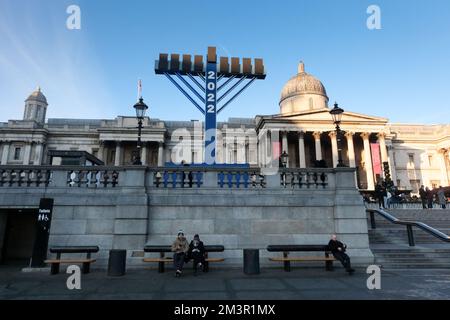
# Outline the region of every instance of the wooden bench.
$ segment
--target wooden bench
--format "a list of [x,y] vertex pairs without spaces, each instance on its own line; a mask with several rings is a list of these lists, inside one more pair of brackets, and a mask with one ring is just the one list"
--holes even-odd
[[[158,253],[160,254],[159,258],[155,257],[144,257],[143,260],[145,262],[158,262],[158,272],[162,274],[165,270],[165,263],[172,263],[174,258],[166,257],[165,254],[168,253],[172,253],[171,246],[153,245],[148,245],[144,247],[144,252],[153,253]],[[222,262],[226,259],[222,258],[209,258],[208,255],[209,252],[224,252],[224,246],[220,245],[205,245],[205,260],[204,271],[207,272],[209,271],[209,262]]]
[[[84,274],[89,273],[90,268],[90,264],[95,262],[97,260],[91,258],[91,253],[95,253],[99,251],[99,246],[59,246],[57,247],[53,247],[48,250],[52,253],[56,253],[56,259],[48,259],[44,262],[51,265],[51,274],[53,275],[59,273],[59,269],[61,264],[82,264],[82,271]],[[82,253],[86,253],[86,258],[66,259],[62,259],[61,256],[64,252],[64,254]]]
[[[333,262],[335,259],[332,255],[327,245],[270,245],[267,247],[267,251],[272,252],[283,252],[283,257],[277,257],[269,258],[270,261],[279,262],[283,262],[284,266],[284,270],[288,272],[291,271],[291,262],[302,262],[321,261],[325,261],[325,268],[328,272],[333,270]],[[315,256],[293,257],[289,257],[289,252],[324,252],[324,256]]]

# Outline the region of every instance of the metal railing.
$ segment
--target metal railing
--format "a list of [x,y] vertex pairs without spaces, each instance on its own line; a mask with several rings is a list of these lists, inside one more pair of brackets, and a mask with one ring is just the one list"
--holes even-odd
[[415,246],[413,227],[416,227],[426,232],[442,241],[446,242],[450,242],[450,237],[446,234],[424,223],[417,221],[409,221],[401,220],[395,217],[389,213],[383,210],[379,209],[373,209],[367,208],[365,211],[369,213],[370,217],[371,228],[376,229],[375,213],[394,224],[402,225],[406,226],[409,246]]

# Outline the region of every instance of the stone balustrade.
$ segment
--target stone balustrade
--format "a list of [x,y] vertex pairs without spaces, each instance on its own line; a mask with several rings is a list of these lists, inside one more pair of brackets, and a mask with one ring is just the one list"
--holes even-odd
[[263,174],[260,168],[224,167],[209,167],[205,166],[187,167],[166,167],[124,166],[120,167],[112,166],[11,166],[0,166],[0,188],[11,187],[34,187],[105,188],[130,187],[163,188],[202,188],[235,189],[287,188],[294,189],[327,189],[334,188],[335,175],[337,171],[354,173],[352,168],[341,168],[337,169],[327,168],[281,168],[273,175]]

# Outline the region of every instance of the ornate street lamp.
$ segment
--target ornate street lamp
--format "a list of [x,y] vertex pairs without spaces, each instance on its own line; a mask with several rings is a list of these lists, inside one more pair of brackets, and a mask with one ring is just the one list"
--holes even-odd
[[333,109],[328,112],[332,115],[333,121],[336,127],[337,146],[338,148],[338,162],[337,167],[346,167],[343,162],[342,159],[342,155],[341,136],[341,132],[340,125],[342,117],[344,110],[341,108],[339,108],[337,103],[335,103]]
[[138,120],[138,134],[137,149],[137,153],[135,158],[134,165],[142,165],[141,158],[141,150],[142,146],[141,137],[141,133],[143,125],[143,120],[148,107],[143,101],[143,97],[140,97],[139,100],[134,106],[136,113],[136,117]]
[[281,155],[280,154],[282,166],[285,168],[286,168],[288,159],[288,153],[287,155],[286,151],[283,151]]

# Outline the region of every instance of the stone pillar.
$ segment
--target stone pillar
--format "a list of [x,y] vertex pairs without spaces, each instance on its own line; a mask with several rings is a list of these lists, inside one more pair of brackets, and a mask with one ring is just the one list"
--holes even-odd
[[315,150],[316,160],[322,160],[321,142],[320,140],[321,134],[322,133],[317,131],[313,133],[313,136],[315,140]]
[[[281,151],[282,153],[285,152],[289,155],[288,141],[287,136],[288,131],[282,131],[282,149]],[[290,156],[288,156],[286,164],[286,167],[289,168],[289,160]]]
[[387,162],[388,160],[388,156],[386,144],[385,139],[386,134],[384,133],[378,133],[377,135],[379,144],[380,144],[381,157],[381,161],[383,162]]
[[363,137],[364,148],[365,162],[365,166],[367,178],[367,189],[370,190],[374,190],[375,188],[373,171],[371,154],[369,138],[370,134],[366,132],[361,134],[362,139]]
[[299,167],[302,168],[306,168],[305,150],[304,139],[304,133],[305,132],[302,131],[298,132],[299,146]]
[[121,145],[121,141],[117,141],[116,144],[115,160],[114,163],[115,166],[120,166],[121,164],[122,149]]
[[142,142],[141,155],[141,161],[143,166],[144,164],[144,166],[148,164],[147,161],[147,152],[148,154],[147,142]]
[[393,153],[393,147],[394,146],[390,145],[388,147],[388,160],[391,176],[392,182],[393,180],[394,185],[396,185],[397,181],[396,169],[395,164]]
[[163,142],[159,142],[158,145],[158,166],[160,167],[164,166],[163,151],[164,151],[163,148]]
[[104,154],[105,152],[105,141],[99,141],[99,148],[98,155],[98,159],[102,161],[106,164],[106,159]]
[[25,144],[24,154],[23,163],[24,165],[28,165],[30,164],[31,156],[31,152],[32,142]]
[[353,137],[354,133],[352,132],[347,132],[346,131],[345,136],[347,140],[348,155],[349,161],[349,167],[353,167],[352,168],[356,167],[355,156],[354,148]]
[[337,136],[335,131],[331,131],[328,135],[329,135],[331,142],[332,149],[332,153],[333,167],[336,168],[338,163],[338,151],[337,140]]
[[8,141],[3,143],[3,150],[1,160],[1,165],[5,165],[7,164],[9,155],[11,142]]
[[441,149],[439,152],[439,158],[441,173],[441,181],[440,185],[444,187],[444,186],[448,186],[449,182],[449,180],[446,163],[446,151],[445,149]]
[[44,144],[39,142],[38,142],[36,146],[35,155],[33,163],[35,165],[41,165],[43,161],[43,156]]

